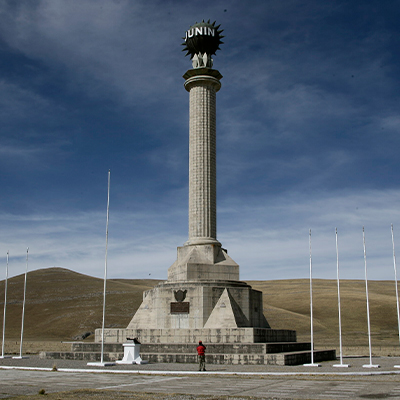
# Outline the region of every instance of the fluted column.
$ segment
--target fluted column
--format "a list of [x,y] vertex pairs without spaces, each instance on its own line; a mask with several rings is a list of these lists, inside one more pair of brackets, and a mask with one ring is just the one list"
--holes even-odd
[[220,80],[222,76],[218,71],[207,68],[189,70],[184,76],[186,89],[190,94],[189,131],[189,238],[185,245],[212,244],[221,244],[217,241],[216,228],[216,93],[221,87]]

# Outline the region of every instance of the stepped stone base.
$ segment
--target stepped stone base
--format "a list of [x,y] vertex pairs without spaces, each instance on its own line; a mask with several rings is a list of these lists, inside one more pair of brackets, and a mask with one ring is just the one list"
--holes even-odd
[[[39,353],[39,358],[42,359],[67,360],[86,361],[90,362],[95,361],[101,361],[101,351],[95,352],[78,352],[74,351],[68,352],[57,352],[43,351]],[[104,352],[103,356],[103,360],[106,362],[112,361],[113,362],[117,360],[122,360],[124,354],[123,352],[119,353],[108,352]]]
[[[218,343],[222,344],[237,343],[255,343],[278,342],[296,342],[296,331],[292,330],[261,328],[244,328],[198,329],[122,329],[104,329],[104,343],[125,343],[127,339],[136,337],[142,344],[165,343],[163,344],[184,343],[193,344],[201,340],[205,343],[211,344]],[[96,329],[95,334],[95,342],[101,342],[102,334],[102,329]]]
[[[281,366],[298,365],[311,362],[311,351],[304,351],[302,352],[296,352],[269,354],[210,354],[206,355],[206,364],[237,365],[279,365]],[[154,363],[168,363],[172,362],[177,363],[198,363],[197,356],[193,354],[149,354],[141,353],[142,357]],[[324,351],[314,351],[314,361],[319,362],[332,360],[336,360],[336,355],[335,350],[328,350]]]
[[[297,365],[311,362],[311,343],[283,342],[275,342],[271,343],[225,344],[207,344],[206,363],[211,364],[244,365]],[[141,344],[141,359],[154,363],[197,363],[196,344],[178,343],[174,344]],[[40,352],[40,358],[47,359],[60,359],[94,361],[101,361],[101,343],[72,343],[71,352]],[[122,344],[104,344],[104,361],[113,361],[122,359],[124,354]],[[314,362],[336,360],[335,350],[314,351]]]

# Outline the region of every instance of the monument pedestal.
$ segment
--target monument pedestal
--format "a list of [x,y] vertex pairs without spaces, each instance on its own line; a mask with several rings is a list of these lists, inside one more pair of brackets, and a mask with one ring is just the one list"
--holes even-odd
[[124,356],[122,360],[118,360],[117,359],[116,364],[130,364],[128,365],[137,364],[147,364],[148,362],[147,360],[145,361],[144,362],[140,356],[140,343],[129,342],[127,343],[123,343],[124,351]]
[[177,259],[173,265],[168,269],[168,282],[174,282],[199,281],[239,281],[239,265],[228,256],[227,250],[222,248],[220,244],[203,244],[201,245],[187,245],[177,248]]
[[[238,280],[239,274],[239,266],[228,255],[226,251],[217,245],[208,244],[178,247],[176,262],[168,269],[168,280],[143,293],[143,302],[128,325],[127,330],[140,331],[145,330],[174,330],[181,329],[192,330],[252,328],[269,328],[269,324],[263,314],[262,292],[253,289],[245,283]],[[189,337],[182,342],[194,340]],[[141,342],[144,339],[135,334]],[[156,343],[161,341],[153,336]]]
[[[168,280],[143,293],[143,301],[126,329],[104,329],[105,346],[120,343],[125,343],[129,337],[136,337],[142,344],[142,357],[151,362],[168,362],[191,363],[196,362],[196,345],[201,340],[207,347],[206,362],[217,364],[241,364],[296,365],[311,361],[311,343],[296,343],[296,332],[292,330],[279,330],[271,329],[263,313],[262,292],[253,289],[247,284],[239,280],[239,267],[218,244],[197,244],[178,247],[176,262],[168,269]],[[313,352],[318,361],[335,359],[335,350]],[[101,329],[97,329],[95,342],[101,341]]]

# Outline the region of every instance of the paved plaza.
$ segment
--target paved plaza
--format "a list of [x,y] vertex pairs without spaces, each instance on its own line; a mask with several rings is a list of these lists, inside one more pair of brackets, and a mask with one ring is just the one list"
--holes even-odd
[[[369,358],[346,358],[346,363],[352,364],[350,368],[333,368],[332,362],[322,363],[320,367],[235,366],[221,365],[209,365],[207,372],[198,373],[195,364],[156,364],[106,367],[89,367],[83,361],[41,360],[35,355],[28,359],[22,360],[5,359],[0,361],[0,398],[8,398],[18,395],[35,395],[41,389],[45,389],[46,393],[51,393],[81,389],[95,389],[105,392],[172,393],[190,395],[205,395],[239,397],[286,399],[373,399],[381,398],[400,399],[400,369],[393,366],[400,365],[400,357],[382,357],[373,359],[373,364],[380,364],[380,368],[363,368],[362,364],[369,364]],[[58,371],[50,371],[55,364]]]

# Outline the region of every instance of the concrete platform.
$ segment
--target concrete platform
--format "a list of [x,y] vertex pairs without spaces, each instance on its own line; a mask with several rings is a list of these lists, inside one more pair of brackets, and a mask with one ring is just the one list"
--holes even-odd
[[[285,342],[281,343],[275,342],[270,343],[228,344],[213,344],[207,345],[206,364],[229,365],[298,365],[311,362],[311,343]],[[141,359],[154,363],[197,363],[196,344],[181,343],[183,344],[141,344]],[[101,345],[97,343],[72,343],[70,352],[40,352],[40,359],[53,359],[99,361],[101,356]],[[104,344],[104,361],[113,361],[122,359],[124,353],[122,344]],[[319,362],[337,359],[335,350],[314,350],[314,361]]]

